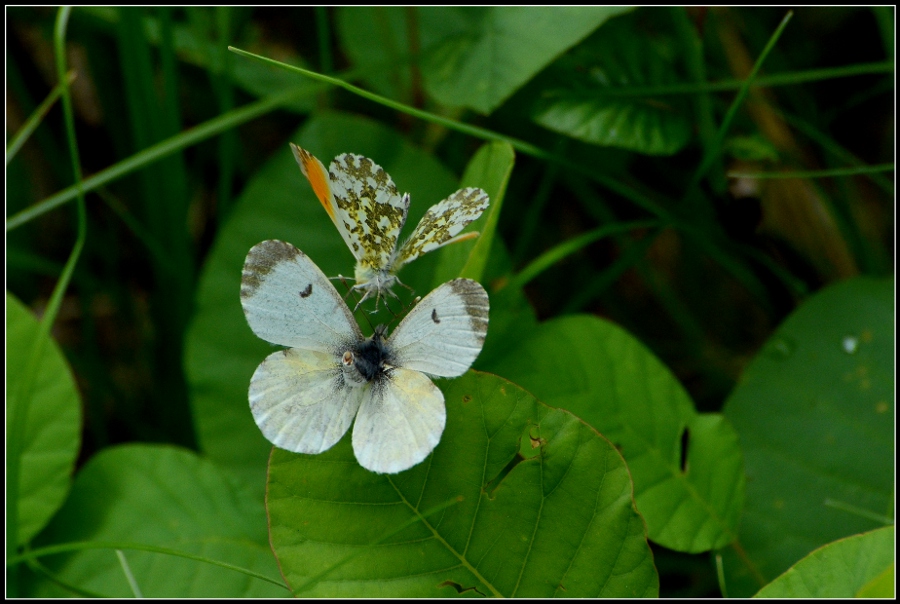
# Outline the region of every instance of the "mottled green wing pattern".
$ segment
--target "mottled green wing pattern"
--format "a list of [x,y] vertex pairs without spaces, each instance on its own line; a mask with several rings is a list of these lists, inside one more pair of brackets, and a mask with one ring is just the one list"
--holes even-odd
[[409,195],[400,195],[390,176],[377,164],[370,159],[359,155],[346,153],[338,156],[331,162],[329,169],[329,183],[336,205],[335,219],[343,224],[348,234],[351,251],[359,264],[377,270],[384,270],[388,267],[395,249],[400,231],[405,222],[409,205]]
[[457,236],[460,231],[471,222],[477,219],[489,204],[489,196],[480,188],[470,187],[457,191],[445,199],[431,207],[423,217],[407,241],[403,244],[391,269],[394,273],[407,263],[426,253],[445,245],[477,236],[475,232]]

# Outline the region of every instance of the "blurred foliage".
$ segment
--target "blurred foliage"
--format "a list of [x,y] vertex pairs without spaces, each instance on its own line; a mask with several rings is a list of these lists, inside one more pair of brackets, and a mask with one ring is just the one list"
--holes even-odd
[[[828,572],[799,559],[825,543],[879,526],[870,509],[892,521],[892,446],[881,434],[893,421],[891,358],[894,254],[894,8],[799,8],[779,37],[730,123],[724,118],[786,10],[771,8],[168,8],[78,7],[71,12],[66,44],[79,152],[85,179],[107,175],[89,191],[87,241],[50,333],[74,375],[74,389],[54,345],[45,352],[56,381],[39,373],[32,406],[54,388],[65,392],[30,417],[47,421],[54,438],[23,437],[32,459],[53,458],[26,478],[47,476],[41,501],[19,513],[23,542],[47,525],[32,546],[72,540],[138,540],[222,559],[277,577],[267,550],[260,499],[267,446],[245,412],[248,377],[268,348],[252,337],[237,309],[240,264],[251,244],[281,237],[313,255],[327,274],[349,273],[351,258],[292,160],[288,141],[299,143],[327,163],[340,152],[372,156],[412,198],[410,224],[460,183],[505,189],[504,205],[478,228],[496,230],[482,278],[491,296],[491,328],[478,367],[527,387],[540,403],[565,408],[611,439],[631,468],[646,453],[633,472],[637,509],[646,517],[662,597],[719,596],[715,559],[724,560],[725,595],[749,595],[790,567],[798,574]],[[41,318],[75,239],[71,160],[59,102],[37,112],[35,132],[7,158],[7,292],[7,349],[12,357],[31,346],[33,322],[19,303]],[[7,142],[11,141],[58,84],[54,61],[52,8],[7,7]],[[63,595],[45,576],[111,596],[132,593],[108,550],[18,566],[26,595]],[[398,102],[511,139],[516,152],[448,127],[228,52],[227,45],[343,79]],[[278,588],[215,568],[190,592],[147,589],[147,596],[278,595]],[[691,509],[671,528],[657,523],[667,510],[643,508],[656,479]],[[406,268],[403,279],[426,289],[460,253],[451,248]],[[818,451],[877,442],[873,458],[843,457],[830,482],[806,461],[830,461]],[[161,584],[186,568],[140,552],[131,564]],[[702,554],[732,539],[745,483],[737,471],[742,454],[747,464],[747,501],[737,539],[748,548]],[[778,477],[771,438],[788,443],[795,478]],[[201,512],[158,485],[163,478],[205,496]],[[74,484],[66,480],[77,443],[72,400],[81,400],[84,422]],[[727,462],[734,494],[707,485],[720,458]],[[855,594],[885,570],[880,561],[847,579]],[[174,524],[126,531],[162,507]],[[802,516],[826,524],[826,530],[783,531]],[[835,492],[830,509],[808,516],[813,498]],[[799,479],[808,501],[780,498]],[[849,484],[863,470],[875,474],[866,490]],[[836,398],[850,402],[854,419],[833,410]],[[817,171],[857,168],[858,174],[817,177]],[[707,504],[718,514],[711,529],[698,509]],[[659,420],[658,439],[643,440],[654,418]],[[140,153],[161,143],[169,146],[151,157]],[[734,571],[734,556],[755,564]],[[80,528],[87,509],[98,524]],[[484,166],[469,163],[482,148]]]

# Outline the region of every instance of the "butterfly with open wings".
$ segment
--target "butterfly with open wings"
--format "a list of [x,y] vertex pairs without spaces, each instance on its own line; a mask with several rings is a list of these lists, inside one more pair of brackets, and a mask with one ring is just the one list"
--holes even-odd
[[324,274],[306,255],[289,243],[269,239],[251,248],[242,272],[241,301],[249,326],[260,339],[289,348],[270,354],[253,373],[249,390],[250,409],[265,438],[280,448],[299,453],[322,453],[339,441],[355,420],[351,445],[361,466],[376,473],[397,473],[418,464],[428,456],[440,440],[446,420],[444,397],[428,376],[453,377],[461,375],[472,365],[483,345],[488,323],[489,301],[483,286],[469,279],[455,279],[436,288],[413,307],[389,336],[382,325],[369,338],[363,336],[347,304]]

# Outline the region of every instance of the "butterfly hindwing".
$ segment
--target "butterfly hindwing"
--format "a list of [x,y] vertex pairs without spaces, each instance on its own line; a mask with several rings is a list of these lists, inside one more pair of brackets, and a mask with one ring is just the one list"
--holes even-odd
[[251,378],[249,393],[250,408],[255,421],[265,437],[276,446],[293,452],[316,454],[331,448],[346,433],[354,419],[365,394],[364,389],[348,387],[340,378],[340,369],[336,366],[333,354],[292,348],[270,354],[258,367]]
[[267,240],[256,245],[249,251],[243,268],[241,288],[241,302],[248,323],[255,334],[262,339],[275,344],[321,352],[332,352],[339,347],[362,339],[362,335],[347,305],[319,268],[304,254],[291,244],[276,240]]
[[475,281],[467,279],[456,279],[441,285],[416,304],[394,331],[388,341],[395,363],[402,367],[441,377],[455,377],[463,374],[472,364],[480,352],[487,332],[489,308],[489,299],[483,287]]
[[363,467],[376,473],[396,473],[407,469],[419,463],[429,455],[440,440],[446,421],[446,413],[443,394],[427,377],[420,372],[398,367],[392,369],[384,382],[378,387],[367,389],[368,397],[360,407],[353,430],[352,441],[355,456]]
[[425,253],[432,251],[445,245],[477,236],[477,231],[458,236],[456,235],[471,222],[480,216],[489,203],[489,196],[480,188],[469,187],[457,191],[428,210],[399,251],[393,265],[395,272],[404,265]]

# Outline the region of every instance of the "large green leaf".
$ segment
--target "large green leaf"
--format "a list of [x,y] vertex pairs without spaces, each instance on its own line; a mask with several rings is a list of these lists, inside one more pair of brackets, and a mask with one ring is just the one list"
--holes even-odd
[[624,88],[661,86],[678,82],[672,49],[678,46],[671,40],[659,40],[651,33],[638,27],[638,18],[647,12],[640,12],[621,16],[605,24],[585,41],[555,63],[539,85],[543,88],[531,114],[535,122],[552,130],[591,144],[619,147],[646,154],[667,155],[677,152],[688,142],[692,130],[689,108],[684,96],[614,96],[618,90]]
[[466,107],[488,114],[558,56],[581,40],[609,18],[631,8],[599,6],[589,7],[556,6],[552,7],[438,7],[419,10],[424,53],[422,68],[426,88],[432,96],[445,105]]
[[[724,417],[714,414],[697,414],[686,392],[663,364],[630,334],[609,322],[591,316],[569,316],[546,322],[534,330],[528,337],[486,368],[527,388],[544,402],[570,411],[600,431],[620,448],[634,479],[636,505],[646,520],[651,540],[678,551],[699,552],[724,545],[735,539],[744,490],[742,460],[736,434]],[[687,452],[683,451],[682,438],[686,437]]]
[[723,410],[740,435],[748,479],[747,501],[736,551],[730,548],[723,552],[726,586],[730,595],[749,596],[814,549],[839,538],[868,531],[883,524],[893,508],[894,472],[894,281],[858,278],[836,284],[817,294],[786,319],[746,370]]
[[[239,302],[240,274],[248,250],[258,242],[273,238],[290,242],[306,253],[328,275],[353,275],[354,259],[303,177],[285,140],[284,150],[268,161],[244,190],[230,217],[221,230],[201,275],[194,319],[187,336],[186,365],[199,440],[206,454],[222,465],[234,469],[257,486],[262,496],[265,466],[270,445],[261,435],[250,414],[248,399],[249,380],[258,364],[272,351],[272,346],[254,336],[246,322]],[[395,132],[362,117],[333,113],[312,118],[291,140],[314,153],[327,166],[333,157],[343,152],[361,153],[379,163],[392,177],[400,190],[411,194],[410,216],[405,231],[409,232],[428,208],[459,188],[457,180],[432,157],[413,147]],[[399,277],[422,295],[428,293],[436,254],[427,254],[403,269]],[[361,310],[359,316],[365,332],[367,326]],[[409,293],[397,288],[402,296]]]
[[[411,69],[394,70],[388,74],[378,67],[410,56],[420,47],[422,54],[420,67],[426,90],[442,104],[453,107],[468,107],[483,113],[489,113],[558,56],[581,40],[610,17],[630,9],[626,7],[439,7],[401,8],[349,7],[339,11],[338,26],[343,48],[359,67],[368,67],[367,78],[376,89],[395,98],[404,98],[410,89]],[[410,44],[408,33],[411,19],[418,25],[417,47]]]
[[[85,541],[124,542],[170,548],[246,568],[276,580],[280,577],[266,538],[266,520],[263,507],[234,477],[188,451],[169,446],[149,445],[126,445],[105,449],[92,458],[78,474],[69,499],[38,540],[38,545]],[[141,594],[147,597],[271,597],[289,595],[287,590],[236,571],[178,556],[124,549],[125,558]],[[69,584],[110,597],[134,596],[116,554],[112,550],[93,549],[41,559],[54,574]],[[37,597],[57,597],[69,594],[50,582],[39,582],[30,595]]]
[[460,188],[473,186],[482,188],[490,197],[490,204],[487,210],[466,229],[470,231],[476,231],[480,233],[479,237],[473,241],[463,242],[445,247],[440,252],[432,283],[433,288],[451,279],[459,277],[481,280],[490,255],[508,181],[512,171],[515,157],[513,148],[507,142],[492,142],[482,146],[469,162],[460,184]]
[[29,390],[22,393],[21,379],[30,353],[39,335],[40,325],[31,312],[16,298],[7,292],[6,299],[7,304],[6,325],[7,427],[12,416],[25,403],[27,416],[24,434],[20,437],[21,455],[19,497],[17,502],[6,502],[18,506],[18,545],[26,543],[42,529],[62,504],[70,488],[71,476],[79,449],[82,420],[80,398],[70,369],[57,345],[51,340],[45,341],[38,365],[37,374]]
[[[838,540],[820,548],[808,555],[756,594],[759,598],[848,598],[859,597],[860,591],[869,583],[881,575],[893,565],[895,553],[894,542],[894,526],[889,526],[859,535]],[[894,597],[893,582],[888,593],[865,597]]]
[[411,12],[421,10],[413,7],[381,6],[355,6],[351,7],[339,7],[335,12],[335,26],[341,47],[371,89],[389,98],[408,103],[412,102],[413,59],[408,37],[408,20]]
[[344,597],[443,597],[461,595],[541,597],[626,597],[658,595],[658,582],[643,522],[634,507],[628,470],[615,448],[594,430],[565,411],[549,408],[515,385],[493,375],[470,372],[456,380],[439,382],[447,403],[447,425],[435,452],[414,468],[396,475],[379,475],[363,470],[355,459],[347,436],[329,451],[317,456],[292,454],[275,448],[270,463],[267,497],[272,544],[284,576],[297,595]]

